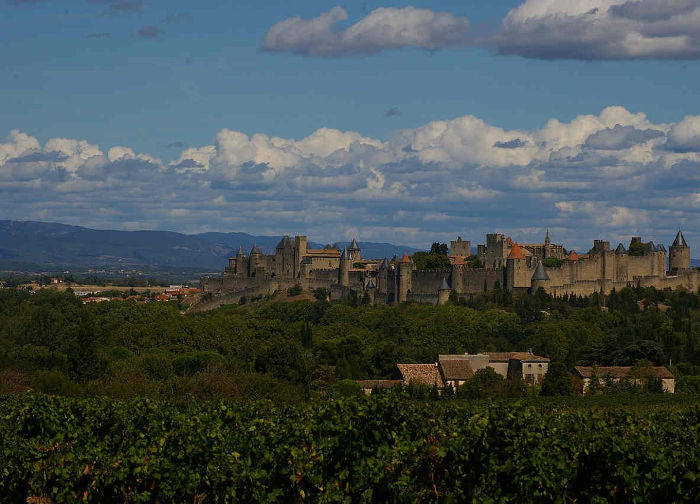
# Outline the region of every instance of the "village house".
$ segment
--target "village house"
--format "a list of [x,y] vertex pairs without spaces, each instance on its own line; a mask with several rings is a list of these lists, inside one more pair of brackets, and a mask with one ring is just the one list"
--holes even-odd
[[[631,372],[633,368],[628,366],[598,366],[597,368],[593,366],[576,366],[570,373],[581,380],[581,388],[579,392],[584,395],[588,394],[590,384],[595,374],[602,385],[607,381],[611,379],[613,383],[617,383],[624,379],[629,379],[632,384],[640,386],[646,377],[632,376]],[[660,378],[662,385],[662,391],[670,393],[675,393],[675,377],[668,369],[662,366],[655,366],[644,369],[651,377]]]
[[474,376],[475,372],[486,367],[491,367],[497,373],[505,378],[519,378],[531,385],[540,385],[551,361],[547,358],[536,355],[531,352],[486,352],[477,354],[439,354],[437,362],[428,364],[396,364],[406,387],[410,382],[441,388],[448,385],[456,388]]

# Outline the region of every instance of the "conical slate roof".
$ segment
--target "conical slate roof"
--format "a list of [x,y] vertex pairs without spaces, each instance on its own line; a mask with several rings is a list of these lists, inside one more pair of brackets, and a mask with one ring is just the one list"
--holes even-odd
[[289,236],[285,235],[276,246],[276,249],[281,249],[285,248],[290,241],[290,240]]
[[438,289],[438,291],[451,290],[447,282],[445,277],[443,277],[442,281]]
[[372,278],[370,277],[367,284],[366,283],[366,288],[367,290],[374,289],[376,288],[375,284]]
[[627,254],[627,251],[621,242],[620,242],[615,250],[615,254],[619,255],[622,254]]
[[348,257],[348,253],[346,248],[342,251],[340,259],[342,260],[346,260]]
[[386,259],[385,257],[380,266],[380,269],[390,269],[390,264],[387,258]]
[[653,242],[654,241],[651,241],[645,244],[645,252],[656,252],[656,247]]
[[546,281],[550,280],[542,262],[539,262],[533,275],[530,280],[537,281]]
[[253,247],[251,250],[250,255],[257,254],[261,254],[261,252],[259,248],[258,248],[256,244],[255,243]]
[[349,251],[355,251],[360,250],[357,242],[356,239],[353,238],[348,248]]
[[238,256],[245,255],[245,253],[242,246],[239,246],[237,253]]
[[657,251],[663,252],[666,253],[667,251],[664,245],[662,244],[658,244],[657,247]]
[[679,230],[672,245],[672,246],[677,247],[687,247],[687,244],[681,231],[682,230]]

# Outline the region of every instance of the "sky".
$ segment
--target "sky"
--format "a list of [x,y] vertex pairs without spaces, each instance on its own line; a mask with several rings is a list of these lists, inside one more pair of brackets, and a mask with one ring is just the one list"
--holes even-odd
[[486,232],[501,232],[523,242],[541,241],[547,228],[554,241],[585,252],[596,238],[627,244],[633,235],[669,245],[680,227],[697,258],[700,252],[700,143],[700,0],[548,0],[327,2],[131,0],[0,0],[0,217],[6,219],[52,221],[105,229],[157,229],[183,232],[240,231],[256,234],[305,234],[322,243],[357,238],[423,247],[458,236],[482,243]]

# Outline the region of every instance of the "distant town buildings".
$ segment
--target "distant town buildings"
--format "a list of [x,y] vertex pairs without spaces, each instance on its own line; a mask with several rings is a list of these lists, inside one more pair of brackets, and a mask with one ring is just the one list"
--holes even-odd
[[542,243],[519,243],[499,233],[487,234],[486,243],[477,245],[476,254],[472,251],[470,242],[459,237],[453,241],[448,255],[449,267],[441,270],[418,270],[409,256],[386,258],[364,258],[357,240],[342,250],[337,246],[328,245],[322,249],[309,249],[306,236],[282,237],[273,254],[263,254],[256,245],[247,254],[241,247],[220,276],[201,278],[203,292],[226,298],[229,303],[244,297],[262,296],[297,285],[307,290],[325,289],[332,300],[355,294],[371,304],[393,304],[410,301],[444,304],[451,295],[466,296],[500,288],[508,291],[534,294],[540,288],[554,296],[574,295],[583,296],[597,292],[605,294],[629,286],[652,286],[660,289],[683,287],[694,291],[700,287],[700,271],[690,268],[690,250],[680,230],[668,251],[664,245],[641,241],[640,237],[633,238],[629,252],[622,243],[612,250],[608,241],[595,240],[591,249],[584,253],[564,249],[564,245],[552,243],[548,231]]

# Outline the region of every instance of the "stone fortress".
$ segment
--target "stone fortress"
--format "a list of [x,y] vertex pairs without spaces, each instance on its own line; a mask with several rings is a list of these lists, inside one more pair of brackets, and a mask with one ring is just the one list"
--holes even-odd
[[459,238],[451,243],[449,257],[450,268],[441,270],[418,270],[408,255],[391,259],[364,259],[356,239],[342,251],[336,246],[328,245],[322,249],[309,249],[306,236],[283,237],[273,254],[263,254],[255,245],[248,255],[240,248],[219,278],[205,277],[201,279],[203,291],[215,295],[219,302],[238,302],[240,298],[266,295],[298,285],[305,290],[325,289],[332,300],[354,295],[373,304],[393,304],[410,301],[444,304],[453,291],[463,297],[499,288],[515,292],[534,294],[540,287],[553,296],[574,295],[589,295],[596,292],[605,294],[629,286],[652,286],[658,288],[683,288],[694,291],[700,288],[700,270],[690,268],[690,250],[680,229],[669,249],[651,242],[643,243],[639,237],[631,239],[636,252],[631,255],[621,242],[614,250],[607,241],[595,240],[591,249],[585,255],[565,250],[564,245],[551,243],[548,231],[543,243],[518,243],[502,234],[487,234],[485,244],[479,244],[474,255],[470,242]]

